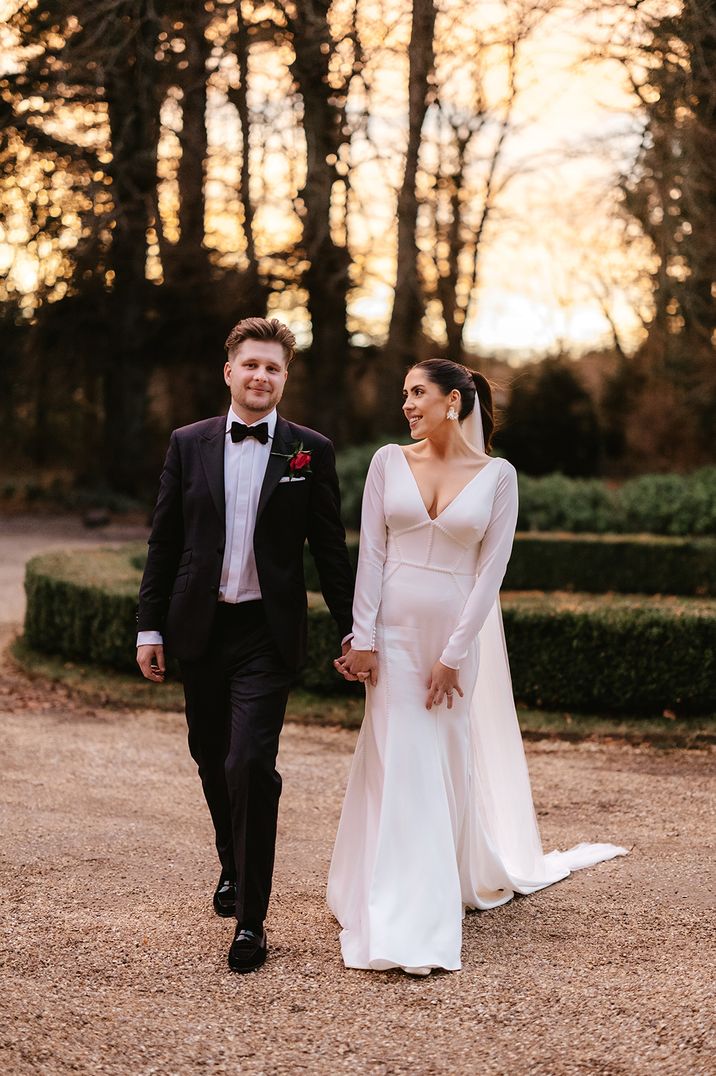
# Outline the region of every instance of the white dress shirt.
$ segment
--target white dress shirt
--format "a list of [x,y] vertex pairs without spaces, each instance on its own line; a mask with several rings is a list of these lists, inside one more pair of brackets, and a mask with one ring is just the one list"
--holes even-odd
[[[230,430],[233,422],[245,425],[230,406],[227,416],[224,450],[224,485],[226,517],[226,541],[219,588],[219,601],[233,604],[262,599],[253,546],[254,532],[260,493],[269,459],[278,416],[275,409],[259,421],[268,425],[269,439],[265,445],[250,436],[237,443],[231,441]],[[159,631],[139,631],[136,645],[163,645],[163,638]]]

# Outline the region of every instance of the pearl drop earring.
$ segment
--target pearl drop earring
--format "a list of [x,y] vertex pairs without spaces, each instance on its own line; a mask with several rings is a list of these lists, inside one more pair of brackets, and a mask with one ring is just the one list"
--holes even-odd
[[458,413],[452,405],[447,412],[446,418],[452,421],[457,420],[459,416]]

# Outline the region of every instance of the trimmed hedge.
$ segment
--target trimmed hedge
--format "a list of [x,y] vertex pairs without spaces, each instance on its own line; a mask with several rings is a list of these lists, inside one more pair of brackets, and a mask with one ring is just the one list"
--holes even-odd
[[[664,594],[690,596],[716,596],[716,540],[706,538],[694,539],[666,538],[654,536],[623,536],[536,534],[520,533],[516,537],[505,581],[505,590],[570,590],[594,593]],[[318,575],[312,558],[306,549],[304,568],[308,590],[320,590]],[[358,554],[358,541],[352,538],[347,545],[354,565]]]
[[530,593],[505,595],[503,614],[516,697],[530,705],[587,712],[638,713],[661,713],[666,710],[682,715],[716,711],[716,602],[695,599],[552,593]]
[[[716,536],[716,465],[700,469],[688,475],[648,475],[630,479],[616,488],[599,479],[574,479],[558,474],[535,478],[523,474],[519,476],[520,500],[519,529],[523,531],[553,531],[600,534],[616,533],[627,534],[641,533],[680,536]],[[337,464],[341,487],[344,519],[351,528],[359,528],[362,490],[370,461],[380,442],[350,448],[338,453]]]
[[684,539],[652,536],[517,534],[505,581],[505,590],[571,590],[592,593],[655,594],[689,596],[716,596],[716,540],[707,538]]
[[27,602],[25,621],[25,638],[32,648],[74,660],[107,666],[122,671],[135,671],[136,605],[141,572],[132,561],[129,549],[44,554],[30,560],[26,568],[25,583]]
[[[654,714],[669,710],[683,715],[716,712],[716,602],[696,599],[530,592],[503,594],[503,611],[516,697],[527,704],[577,711]],[[34,558],[28,565],[26,579],[28,602],[25,630],[27,641],[34,649],[134,672],[135,604],[141,570],[131,561],[138,556],[137,548],[76,553],[55,553]],[[332,694],[359,689],[340,680],[330,664],[337,651],[336,628],[318,596],[312,596],[309,612],[310,630],[309,660],[299,682],[308,689]]]

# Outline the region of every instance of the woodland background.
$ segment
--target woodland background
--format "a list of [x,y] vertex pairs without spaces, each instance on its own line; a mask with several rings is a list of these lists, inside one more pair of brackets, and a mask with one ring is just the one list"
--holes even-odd
[[[570,4],[559,0],[511,0],[481,5],[455,0],[303,0],[299,3],[225,0],[37,0],[3,3],[0,91],[0,480],[12,496],[11,473],[50,485],[147,498],[154,489],[169,429],[225,407],[223,340],[239,317],[266,312],[289,322],[302,348],[292,370],[284,412],[333,436],[339,450],[402,432],[399,402],[404,368],[417,358],[441,353],[478,367],[495,381],[503,416],[497,447],[526,473],[623,478],[646,472],[686,471],[715,461],[714,267],[716,212],[716,6],[709,0]],[[526,321],[542,288],[554,304],[591,303],[604,330],[578,347],[568,337],[520,351],[477,344],[490,278],[506,249],[518,260],[539,223],[542,235],[567,235],[553,261],[560,273],[537,275]],[[536,50],[564,26],[576,28],[569,62],[576,78],[618,70],[623,110],[595,137],[566,144],[563,160],[518,149],[529,132]],[[545,175],[567,166],[576,176],[586,160],[607,162],[599,174],[585,167],[583,191],[575,201],[539,200]]]

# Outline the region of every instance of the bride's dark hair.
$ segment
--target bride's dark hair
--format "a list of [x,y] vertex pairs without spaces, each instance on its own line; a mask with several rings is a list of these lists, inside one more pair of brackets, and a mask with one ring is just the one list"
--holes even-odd
[[490,453],[495,424],[492,390],[489,381],[480,373],[447,359],[428,359],[416,363],[411,369],[424,370],[430,381],[438,386],[445,395],[456,389],[460,392],[461,400],[459,420],[463,420],[471,414],[477,400],[480,406],[486,452]]

